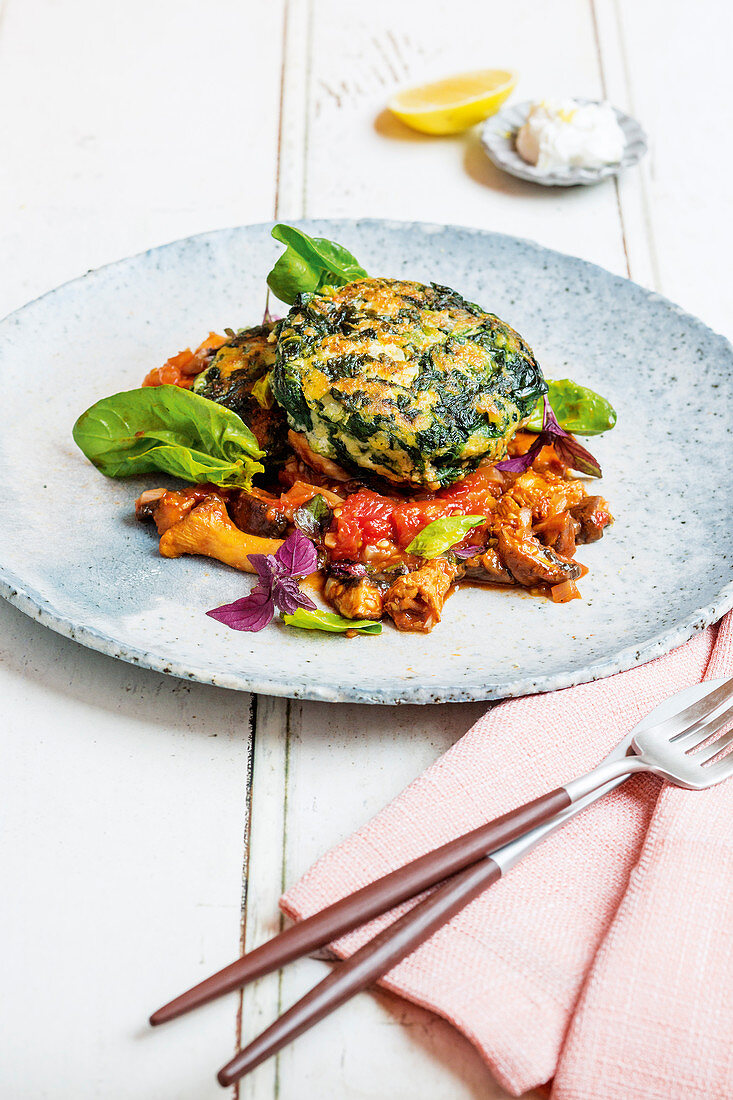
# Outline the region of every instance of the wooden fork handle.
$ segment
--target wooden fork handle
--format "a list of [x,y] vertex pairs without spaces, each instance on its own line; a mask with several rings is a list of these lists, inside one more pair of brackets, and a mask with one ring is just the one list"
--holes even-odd
[[347,932],[467,867],[532,828],[543,823],[568,806],[571,800],[565,788],[561,787],[435,849],[296,924],[157,1010],[150,1018],[151,1025],[160,1024],[214,999],[331,942]]
[[424,942],[461,909],[501,876],[501,869],[489,856],[449,878],[432,894],[380,933],[338,967],[220,1070],[218,1080],[224,1086],[229,1086],[360,991],[368,987]]

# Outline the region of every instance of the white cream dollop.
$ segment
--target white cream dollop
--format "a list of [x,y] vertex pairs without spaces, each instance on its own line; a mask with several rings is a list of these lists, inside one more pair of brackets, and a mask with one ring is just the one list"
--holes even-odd
[[624,151],[625,138],[612,107],[607,103],[582,105],[571,99],[559,101],[544,101],[533,105],[525,122],[517,133],[516,148],[523,159],[543,171],[569,167],[597,168],[620,161]]

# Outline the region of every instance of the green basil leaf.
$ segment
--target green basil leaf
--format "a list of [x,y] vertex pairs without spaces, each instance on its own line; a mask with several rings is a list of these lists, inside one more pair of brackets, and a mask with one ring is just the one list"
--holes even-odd
[[426,558],[436,558],[461,541],[470,530],[486,522],[485,517],[473,515],[466,516],[458,515],[438,519],[430,523],[417,534],[407,548],[407,552]]
[[[613,428],[616,422],[616,412],[608,401],[596,392],[569,379],[553,381],[548,379],[548,400],[561,427],[565,431],[578,435],[591,435],[600,434]],[[526,427],[529,431],[538,432],[542,430],[543,407],[540,399]]]
[[270,409],[274,406],[275,401],[271,386],[270,377],[270,372],[267,372],[258,379],[252,387],[251,392],[252,397],[256,400],[260,407],[266,410]]
[[252,433],[239,416],[228,409],[180,387],[167,385],[156,387],[145,387],[116,394],[98,401],[79,417],[72,431],[74,440],[89,460],[109,477],[126,477],[159,470],[192,482],[210,482],[218,485],[249,486],[253,475],[264,468],[256,460],[263,456]]
[[272,237],[286,245],[286,250],[278,259],[267,277],[268,286],[278,298],[288,304],[292,304],[298,294],[321,291],[325,286],[341,286],[360,278],[365,278],[367,274],[352,254],[343,246],[324,238],[312,238],[300,230],[283,224],[276,224],[272,231]]
[[282,614],[281,619],[287,625],[304,629],[341,633],[352,631],[362,634],[382,634],[382,623],[368,620],[352,620],[331,612],[310,610],[299,608],[292,615]]

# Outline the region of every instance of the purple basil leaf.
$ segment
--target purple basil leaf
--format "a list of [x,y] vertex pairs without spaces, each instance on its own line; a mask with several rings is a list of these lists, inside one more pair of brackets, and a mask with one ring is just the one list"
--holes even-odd
[[316,604],[302,592],[295,578],[287,577],[276,578],[273,584],[272,593],[275,604],[282,613],[293,614],[297,608],[301,607],[315,610]]
[[495,469],[506,472],[519,473],[526,471],[531,465],[534,459],[545,444],[544,431],[537,436],[529,449],[525,454],[516,456],[495,464]]
[[561,428],[548,401],[545,396],[544,404],[543,436],[549,436],[548,442],[552,442],[560,458],[569,466],[589,476],[598,477],[602,476],[600,465],[591,453],[579,443],[575,437]]
[[502,471],[521,473],[528,469],[536,456],[545,444],[552,444],[561,460],[568,466],[589,476],[601,477],[601,467],[595,458],[569,433],[560,427],[546,395],[544,399],[543,426],[535,441],[525,454],[496,464],[496,468]]
[[207,615],[228,626],[235,630],[257,632],[267,626],[274,619],[275,605],[269,586],[258,584],[249,595],[229,604],[207,611]]
[[250,563],[254,568],[258,576],[260,585],[267,586],[271,583],[274,576],[279,575],[278,564],[274,555],[254,553],[248,556]]
[[293,614],[299,608],[315,609],[316,605],[299,588],[298,577],[311,573],[317,568],[317,552],[313,543],[297,530],[288,537],[274,556],[269,554],[250,554],[249,560],[260,579],[249,595],[227,605],[208,611],[207,615],[234,629],[255,632],[261,630],[272,621],[276,606],[282,613]]
[[554,437],[553,443],[558,456],[570,467],[589,476],[600,478],[602,474],[601,468],[596,459],[572,435],[565,435],[561,437]]
[[277,572],[292,577],[301,577],[312,573],[317,567],[317,551],[312,541],[296,529],[288,537],[276,553],[275,557],[282,569]]
[[480,545],[471,545],[464,547],[457,546],[452,548],[452,552],[454,556],[460,559],[468,559],[473,557],[480,553],[485,548]]
[[553,435],[568,435],[560,426],[556,418],[546,394],[543,398],[544,405],[543,418],[543,425],[542,429],[543,433],[549,433]]
[[359,562],[339,561],[330,564],[329,569],[330,575],[340,578],[362,578],[367,576],[367,570],[364,564]]

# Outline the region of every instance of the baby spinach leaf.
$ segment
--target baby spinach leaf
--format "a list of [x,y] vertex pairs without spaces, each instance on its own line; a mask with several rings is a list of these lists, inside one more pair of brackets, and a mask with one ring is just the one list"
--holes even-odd
[[382,623],[369,620],[352,620],[331,612],[299,609],[292,614],[281,614],[282,621],[287,625],[303,629],[318,630],[329,632],[344,633],[348,631],[354,631],[360,634],[382,634]]
[[[565,431],[581,435],[595,435],[612,429],[616,422],[616,412],[608,401],[596,392],[569,379],[553,381],[548,379],[548,400],[560,426]],[[526,427],[530,431],[538,432],[542,431],[543,415],[543,403],[541,397]]]
[[278,298],[291,305],[299,293],[316,292],[327,286],[339,287],[359,278],[365,278],[367,274],[352,254],[342,246],[325,238],[312,238],[302,231],[283,224],[276,224],[272,231],[272,237],[286,245],[286,250],[278,259],[267,277],[268,286]]
[[407,552],[427,559],[438,557],[464,538],[469,531],[485,522],[485,517],[474,515],[461,515],[440,518],[430,523],[417,534],[407,548]]
[[263,469],[257,459],[263,455],[254,436],[238,415],[228,409],[180,387],[166,385],[157,387],[145,387],[116,394],[98,401],[79,417],[72,431],[74,440],[86,456],[103,473],[111,477],[127,477],[159,470],[191,482],[209,482],[219,485],[249,486],[252,476]]

